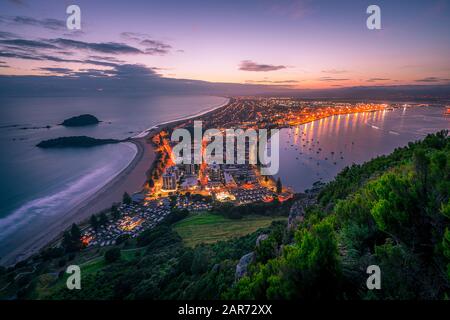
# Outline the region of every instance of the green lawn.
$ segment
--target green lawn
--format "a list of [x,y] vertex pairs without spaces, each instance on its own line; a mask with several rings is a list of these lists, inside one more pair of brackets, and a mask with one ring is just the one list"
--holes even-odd
[[174,225],[174,230],[180,235],[187,246],[193,247],[198,244],[203,243],[211,243],[219,241],[243,236],[253,232],[261,228],[269,226],[272,221],[283,220],[287,219],[284,217],[257,216],[256,215],[248,216],[238,220],[228,219],[222,216],[206,213],[202,213],[198,214],[192,215]]

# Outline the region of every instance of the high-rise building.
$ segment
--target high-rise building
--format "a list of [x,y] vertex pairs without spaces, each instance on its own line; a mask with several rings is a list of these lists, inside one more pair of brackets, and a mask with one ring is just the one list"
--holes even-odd
[[214,164],[210,165],[208,175],[209,180],[212,181],[218,182],[222,181],[222,174],[221,169],[219,164],[213,163]]
[[176,177],[174,173],[167,173],[162,176],[163,180],[163,189],[167,191],[177,190],[177,181]]
[[180,176],[180,171],[178,167],[179,166],[172,166],[166,169],[166,173],[171,174],[173,174],[174,175],[176,180],[178,180]]
[[193,164],[184,164],[184,170],[186,175],[194,175],[195,173],[195,165]]

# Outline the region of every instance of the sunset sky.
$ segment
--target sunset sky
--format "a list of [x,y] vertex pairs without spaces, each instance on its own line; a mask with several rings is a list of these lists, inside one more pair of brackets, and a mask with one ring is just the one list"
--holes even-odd
[[[443,0],[415,1],[356,1],[260,0],[218,1],[214,0],[114,1],[103,0],[51,1],[11,0],[0,2],[0,75],[55,75],[63,77],[76,77],[81,74],[92,76],[109,76],[120,65],[136,65],[162,77],[221,82],[277,85],[298,88],[331,88],[352,86],[450,84],[450,1]],[[72,3],[81,6],[82,31],[71,31],[66,28],[66,7]],[[366,9],[372,3],[381,7],[382,30],[368,30],[366,26]]]

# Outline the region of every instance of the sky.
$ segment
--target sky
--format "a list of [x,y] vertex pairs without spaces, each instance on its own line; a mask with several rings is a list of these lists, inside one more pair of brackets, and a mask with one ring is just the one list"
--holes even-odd
[[[226,0],[194,0],[134,1],[88,0],[84,1],[4,0],[0,2],[0,76],[43,76],[53,79],[57,76],[66,80],[113,77],[140,79],[150,77],[170,84],[173,79],[179,79],[219,83],[226,83],[300,89],[319,89],[361,86],[436,85],[450,83],[450,0],[397,0],[393,1],[335,0]],[[81,30],[68,30],[66,26],[66,8],[73,3],[81,8]],[[381,30],[369,30],[366,25],[366,9],[373,3],[381,8]]]

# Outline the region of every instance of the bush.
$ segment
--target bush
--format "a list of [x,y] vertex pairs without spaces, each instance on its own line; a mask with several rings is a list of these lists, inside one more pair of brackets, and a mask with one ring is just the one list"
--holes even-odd
[[65,266],[66,262],[66,260],[67,259],[63,258],[59,260],[58,265],[60,267],[61,267]]
[[118,237],[117,237],[116,241],[116,245],[119,245],[127,241],[130,237],[131,236],[127,234],[123,234]]
[[115,262],[119,260],[121,256],[121,250],[118,248],[112,248],[108,250],[105,253],[104,257],[107,263],[111,263]]

